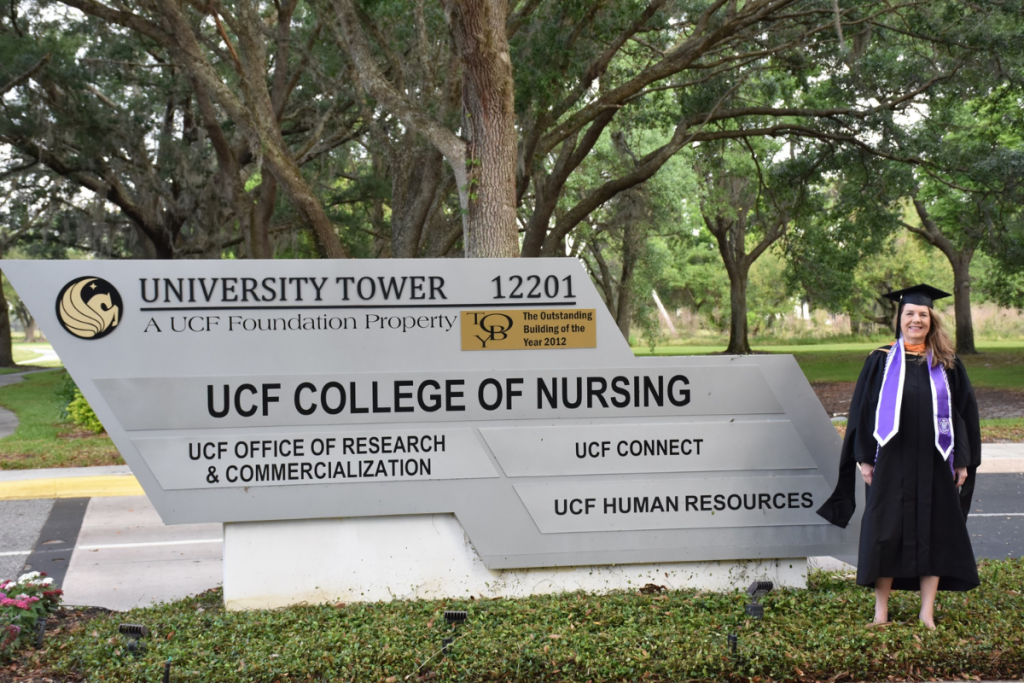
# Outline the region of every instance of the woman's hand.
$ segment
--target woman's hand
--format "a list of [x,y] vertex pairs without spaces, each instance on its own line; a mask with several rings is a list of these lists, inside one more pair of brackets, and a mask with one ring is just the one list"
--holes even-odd
[[866,484],[870,486],[872,483],[872,481],[874,466],[870,464],[866,463],[860,463],[860,469],[862,477]]
[[967,478],[967,467],[955,467],[955,476],[956,486],[963,486]]

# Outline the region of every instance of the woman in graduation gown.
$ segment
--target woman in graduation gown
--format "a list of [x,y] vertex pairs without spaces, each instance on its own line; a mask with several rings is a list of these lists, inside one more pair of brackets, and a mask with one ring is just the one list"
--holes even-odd
[[833,524],[845,528],[855,509],[855,468],[867,484],[866,508],[863,516],[859,548],[857,584],[875,588],[876,604],[873,624],[888,624],[888,598],[891,590],[921,590],[920,620],[929,628],[934,628],[934,602],[937,590],[966,591],[980,584],[966,523],[981,453],[980,427],[976,400],[965,370],[932,306],[934,300],[949,295],[925,284],[885,295],[898,302],[896,343],[871,352],[855,387],[840,463],[840,477],[835,491],[817,513]]

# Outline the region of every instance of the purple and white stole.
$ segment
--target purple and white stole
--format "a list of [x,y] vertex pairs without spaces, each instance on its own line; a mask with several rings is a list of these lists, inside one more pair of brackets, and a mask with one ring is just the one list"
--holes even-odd
[[[906,357],[902,334],[891,348],[887,356],[882,385],[876,410],[875,428],[874,436],[880,447],[885,445],[898,433],[905,378]],[[932,400],[935,445],[944,459],[948,461],[952,471],[953,463],[951,457],[954,441],[953,434],[951,393],[946,374],[942,365],[932,365],[932,353],[930,349],[927,354]]]

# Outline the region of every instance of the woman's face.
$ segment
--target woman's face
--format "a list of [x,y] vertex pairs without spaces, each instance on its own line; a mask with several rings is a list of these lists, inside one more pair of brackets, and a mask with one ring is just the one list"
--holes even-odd
[[906,344],[923,344],[930,329],[931,317],[931,311],[929,307],[923,305],[905,304],[900,320],[901,330]]

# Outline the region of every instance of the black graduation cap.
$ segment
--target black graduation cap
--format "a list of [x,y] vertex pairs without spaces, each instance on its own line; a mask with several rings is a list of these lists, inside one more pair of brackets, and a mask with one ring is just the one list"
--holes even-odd
[[952,296],[950,294],[926,284],[920,284],[915,286],[899,290],[892,291],[883,295],[886,298],[898,303],[902,307],[903,304],[923,305],[932,308],[935,300]]

